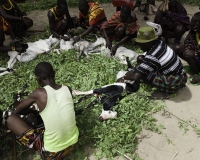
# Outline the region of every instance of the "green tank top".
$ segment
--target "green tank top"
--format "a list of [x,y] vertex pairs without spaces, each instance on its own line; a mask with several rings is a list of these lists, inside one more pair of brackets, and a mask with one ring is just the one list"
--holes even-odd
[[45,127],[44,138],[44,146],[45,150],[52,152],[57,152],[62,150],[74,144],[78,141],[79,132],[77,127],[76,125],[75,116],[74,105],[73,101],[72,96],[67,86],[62,86],[60,89],[56,90],[51,87],[47,85],[43,88],[46,90],[47,94],[47,103],[45,108],[40,114],[44,122]]

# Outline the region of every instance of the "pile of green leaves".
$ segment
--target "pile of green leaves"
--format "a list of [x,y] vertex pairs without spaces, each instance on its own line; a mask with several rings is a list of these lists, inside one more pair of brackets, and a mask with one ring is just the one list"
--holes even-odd
[[[137,147],[137,136],[143,127],[150,129],[154,131],[159,131],[158,127],[155,123],[156,120],[152,117],[153,113],[161,109],[163,106],[149,100],[146,95],[148,94],[148,86],[142,84],[140,88],[139,92],[127,96],[113,109],[118,112],[118,116],[116,119],[99,122],[98,117],[101,114],[102,104],[97,104],[86,110],[80,115],[77,116],[77,123],[80,133],[80,137],[74,151],[69,155],[72,159],[81,160],[88,155],[84,152],[86,147],[90,147],[95,148],[97,158],[105,157],[112,158],[116,156],[118,150],[123,154],[128,154],[132,159],[137,157],[134,152]],[[62,52],[62,54],[58,55],[54,53],[40,55],[34,60],[28,63],[17,62],[14,67],[17,70],[12,74],[7,75],[0,77],[1,92],[0,101],[0,109],[6,109],[13,101],[13,94],[20,90],[26,82],[29,86],[27,90],[30,94],[35,88],[39,87],[37,83],[33,72],[35,67],[39,62],[44,61],[50,62],[53,66],[56,72],[56,83],[68,85],[74,89],[85,91],[115,82],[116,75],[119,70],[125,70],[127,65],[120,64],[116,59],[108,58],[98,55],[92,55],[89,60],[82,56],[80,63],[76,61],[77,53],[73,50],[66,52]],[[95,99],[92,97],[87,100],[82,102],[76,106],[75,110],[83,108]],[[1,67],[6,66],[9,58],[5,53],[0,60]],[[76,96],[75,101],[80,98]]]

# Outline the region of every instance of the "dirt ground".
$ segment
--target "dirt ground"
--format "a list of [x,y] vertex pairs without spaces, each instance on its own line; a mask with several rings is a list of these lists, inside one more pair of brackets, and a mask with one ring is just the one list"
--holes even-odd
[[[189,120],[194,124],[200,127],[200,116],[199,97],[198,93],[200,88],[200,86],[196,86],[192,85],[188,81],[187,87],[178,93],[177,97],[168,99],[164,103],[166,104],[167,108],[173,115],[164,115],[160,112],[155,114],[155,118],[158,120],[157,124],[163,124],[166,129],[163,130],[164,134],[159,134],[151,132],[144,129],[139,137],[139,144],[138,149],[136,152],[142,159],[147,160],[200,160],[200,141],[199,136],[195,133],[191,127],[189,127],[189,131],[184,134],[184,131],[179,128],[179,120],[175,116],[185,121]],[[41,30],[45,29],[48,24],[47,14],[47,10],[41,11],[36,10],[29,13],[28,16],[34,20],[34,26],[29,31],[37,30]],[[101,4],[105,11],[107,18],[110,18],[115,11],[115,8],[110,4]],[[193,6],[185,5],[186,8],[190,17],[195,13],[199,11],[199,9],[197,6]],[[146,24],[144,20],[143,21],[144,13],[140,13],[136,10],[139,26],[145,26]],[[71,8],[69,9],[71,16],[78,16],[78,8]],[[155,15],[151,15],[149,21],[153,21]],[[89,156],[89,160],[94,160],[95,158],[93,155]],[[127,158],[119,157],[118,159],[122,160]],[[156,2],[157,7],[161,2]],[[168,144],[168,140],[172,140],[170,144]],[[184,61],[183,64],[187,65]],[[183,38],[184,40],[185,34]]]

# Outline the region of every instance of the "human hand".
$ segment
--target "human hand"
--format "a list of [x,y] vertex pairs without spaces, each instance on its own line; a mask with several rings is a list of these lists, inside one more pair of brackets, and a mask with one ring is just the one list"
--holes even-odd
[[131,71],[128,71],[123,78],[125,80],[135,80],[133,79],[135,72]]
[[118,45],[114,45],[111,50],[111,54],[114,55],[115,55],[116,51],[118,47]]

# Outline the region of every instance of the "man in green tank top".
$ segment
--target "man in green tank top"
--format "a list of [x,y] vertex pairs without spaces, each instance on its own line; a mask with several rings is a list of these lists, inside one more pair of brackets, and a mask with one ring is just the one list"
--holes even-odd
[[[72,90],[68,87],[63,85],[59,85],[55,83],[55,73],[51,64],[47,62],[41,62],[36,66],[35,71],[36,78],[38,83],[42,88],[38,88],[31,93],[27,99],[21,101],[19,105],[17,105],[16,109],[13,114],[8,117],[7,122],[7,126],[16,136],[18,141],[27,146],[34,149],[40,153],[43,159],[53,159],[55,160],[60,159],[63,157],[73,149],[73,145],[78,141],[79,132],[76,123],[75,116],[74,105],[71,92]],[[40,127],[34,128],[30,126],[24,121],[20,118],[18,114],[20,114],[27,110],[33,103],[36,103],[39,109],[39,113],[44,123],[44,127]]]

